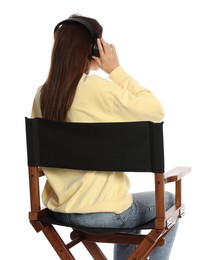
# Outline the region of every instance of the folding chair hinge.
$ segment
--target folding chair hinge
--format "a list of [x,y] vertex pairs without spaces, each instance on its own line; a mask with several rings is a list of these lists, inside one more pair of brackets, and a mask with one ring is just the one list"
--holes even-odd
[[184,216],[185,214],[185,207],[183,204],[179,210],[179,216],[180,218]]
[[166,225],[168,229],[172,226],[174,225],[175,221],[173,221],[172,217],[168,218],[166,221]]
[[173,226],[174,226],[178,219],[178,215],[174,215],[170,217],[166,220],[166,228],[169,229]]

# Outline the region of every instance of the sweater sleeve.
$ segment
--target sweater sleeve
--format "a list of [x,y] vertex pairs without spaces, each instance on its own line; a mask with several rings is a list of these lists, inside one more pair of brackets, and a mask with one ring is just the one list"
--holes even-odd
[[31,112],[31,117],[33,118],[38,117],[42,117],[42,115],[40,107],[40,94],[41,86],[37,91],[37,92],[34,98]]
[[119,87],[115,88],[114,105],[115,113],[121,113],[125,115],[131,120],[137,120],[158,122],[162,121],[164,116],[164,110],[161,104],[157,98],[153,94],[149,89],[143,87],[134,79],[129,75],[127,73],[123,68],[119,66],[109,74],[109,78]]
[[113,81],[120,85],[123,89],[124,88],[132,94],[135,95],[137,95],[143,91],[143,92],[148,91],[146,92],[151,92],[147,89],[142,87],[138,82],[128,75],[126,71],[121,67],[119,66],[109,74],[109,78]]

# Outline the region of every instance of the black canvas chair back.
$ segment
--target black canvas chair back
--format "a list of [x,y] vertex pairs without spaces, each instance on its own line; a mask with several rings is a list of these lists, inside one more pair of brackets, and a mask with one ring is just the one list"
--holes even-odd
[[[187,167],[178,167],[166,174],[164,172],[163,124],[164,123],[140,122],[89,123],[73,123],[53,121],[39,118],[31,119],[25,118],[27,143],[27,152],[29,172],[31,208],[29,215],[30,222],[38,233],[41,229],[61,259],[75,259],[70,250],[74,246],[81,241],[88,250],[94,259],[107,259],[98,247],[96,242],[117,243],[134,243],[139,246],[129,259],[146,259],[154,247],[163,244],[164,237],[171,228],[183,214],[183,205],[181,202],[181,178],[191,170]],[[101,229],[98,234],[93,230],[79,230],[74,227],[69,244],[65,244],[54,227],[55,224],[61,225],[52,219],[49,210],[41,208],[39,184],[39,178],[44,175],[40,167],[50,167],[85,170],[108,171],[145,172],[151,172],[155,174],[156,206],[157,218],[154,220],[149,235],[156,238],[152,243],[150,236],[124,234],[123,230],[113,230],[109,233]],[[176,182],[176,205],[168,212],[165,211],[164,202],[164,185],[169,182]]]
[[163,134],[163,123],[140,122],[102,123],[72,123],[51,121],[39,118],[31,119],[26,118],[28,158],[28,166],[43,166],[74,169],[105,171],[122,171],[145,172],[164,172]]

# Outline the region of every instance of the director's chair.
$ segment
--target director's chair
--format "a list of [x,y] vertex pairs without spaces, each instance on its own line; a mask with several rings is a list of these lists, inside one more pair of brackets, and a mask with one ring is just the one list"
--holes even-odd
[[[42,231],[58,255],[60,259],[66,260],[75,259],[70,249],[81,242],[95,260],[102,260],[107,259],[96,243],[108,243],[131,244],[137,245],[136,249],[128,259],[131,260],[147,259],[151,252],[155,247],[164,245],[166,235],[180,218],[184,215],[184,206],[181,200],[181,178],[192,170],[188,167],[178,167],[166,173],[164,171],[163,125],[163,123],[141,122],[95,123],[78,123],[58,122],[39,118],[31,119],[25,118],[26,130],[28,163],[29,175],[31,209],[29,213],[29,221],[37,232]],[[71,241],[66,244],[57,231],[57,225],[65,226],[56,220],[48,209],[41,205],[40,198],[40,179],[44,174],[40,167],[49,167],[87,170],[106,171],[116,171],[135,172],[150,172],[154,174],[154,187],[156,194],[156,218],[142,226],[132,228],[141,230],[148,229],[148,235],[137,235],[125,233],[131,229],[93,228],[89,228],[69,227]],[[165,210],[165,184],[175,182],[175,205],[167,211]]]

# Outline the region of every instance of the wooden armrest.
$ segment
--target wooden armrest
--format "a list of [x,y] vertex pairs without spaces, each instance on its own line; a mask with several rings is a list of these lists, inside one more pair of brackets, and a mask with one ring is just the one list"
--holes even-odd
[[176,182],[182,178],[190,172],[191,172],[191,167],[177,167],[168,172],[164,173],[164,177],[165,183],[174,182]]

